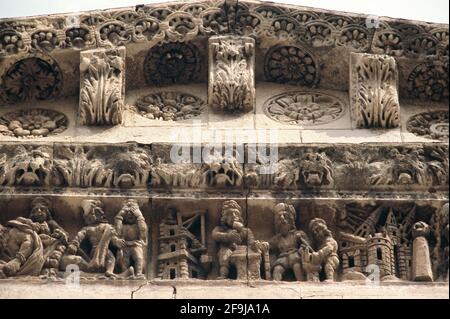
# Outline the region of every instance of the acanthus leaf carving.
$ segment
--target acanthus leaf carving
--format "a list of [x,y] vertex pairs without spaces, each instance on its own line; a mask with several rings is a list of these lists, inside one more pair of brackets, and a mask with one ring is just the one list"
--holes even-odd
[[125,48],[121,47],[116,49],[98,49],[81,52],[80,77],[80,96],[79,119],[81,125],[114,125],[121,124],[124,105]]
[[248,37],[218,36],[209,39],[209,69],[208,92],[208,103],[211,108],[224,111],[248,111],[253,110],[255,103],[254,54],[255,44],[253,39]]
[[398,83],[398,76],[395,59],[389,56],[351,53],[350,64],[350,97],[352,116],[356,123],[356,126],[362,128],[394,128],[399,126],[400,120],[400,110],[397,87]]

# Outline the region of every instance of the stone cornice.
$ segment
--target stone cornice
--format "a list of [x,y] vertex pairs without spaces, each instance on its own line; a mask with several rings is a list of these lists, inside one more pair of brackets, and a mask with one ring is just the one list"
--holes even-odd
[[[188,41],[197,36],[208,36],[220,34],[230,34],[249,35],[261,40],[276,40],[284,37],[292,43],[323,47],[338,46],[348,47],[352,51],[391,54],[395,56],[405,56],[416,59],[437,55],[448,56],[448,24],[442,24],[381,17],[377,23],[378,28],[373,27],[367,19],[367,15],[341,12],[257,1],[209,1],[173,2],[107,10],[88,11],[71,14],[64,14],[0,20],[0,56],[19,54],[23,52],[88,49],[145,42],[154,43],[177,41]],[[352,33],[356,38],[348,38]]]

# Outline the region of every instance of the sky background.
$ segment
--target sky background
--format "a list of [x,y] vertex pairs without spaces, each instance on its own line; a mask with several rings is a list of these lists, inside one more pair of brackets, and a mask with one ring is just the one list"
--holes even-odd
[[[371,14],[375,15],[426,21],[430,22],[449,23],[449,0],[341,0],[274,0],[271,2],[292,4],[359,13]],[[15,17],[20,17],[34,15],[40,15],[56,13],[64,13],[90,10],[132,6],[139,4],[146,4],[164,2],[163,0],[142,0],[138,1],[134,0],[0,0],[0,18]]]

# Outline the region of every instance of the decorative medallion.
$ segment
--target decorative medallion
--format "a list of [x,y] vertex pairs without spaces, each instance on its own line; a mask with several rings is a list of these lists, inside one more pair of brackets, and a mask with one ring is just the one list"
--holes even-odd
[[431,139],[446,141],[449,137],[449,111],[435,111],[433,112],[426,112],[414,115],[408,119],[407,124],[407,130],[412,133],[418,136]]
[[275,96],[266,101],[264,105],[264,110],[267,116],[274,120],[287,124],[308,126],[325,124],[337,120],[345,113],[345,109],[343,103],[333,96],[321,93],[298,91],[282,93]]
[[449,85],[448,60],[441,61],[437,60],[429,63],[424,63],[417,66],[408,77],[408,89],[411,96],[415,98],[425,99],[438,101],[450,98],[449,97]]
[[155,119],[167,121],[176,121],[189,119],[200,115],[202,111],[206,106],[205,102],[193,95],[179,92],[159,92],[151,94],[139,98],[136,102],[136,111],[143,116],[150,119]]
[[10,102],[18,102],[35,99],[40,100],[48,99],[58,92],[62,84],[62,78],[60,68],[54,63],[50,63],[39,58],[32,57],[24,59],[17,62],[9,68],[7,72],[2,77],[3,89],[7,98]]
[[318,67],[313,57],[307,52],[297,47],[291,46],[279,46],[271,49],[266,56],[265,71],[266,78],[273,82],[297,84],[307,86],[313,86],[318,83]]
[[68,118],[63,114],[56,111],[45,109],[28,109],[26,110],[10,112],[0,117],[0,133],[7,136],[28,138],[39,137],[44,137],[58,134],[66,130],[68,125]]
[[199,68],[198,49],[193,45],[182,43],[169,43],[164,45],[155,47],[150,50],[146,58],[144,65],[145,76],[149,84],[158,85],[164,85],[186,83],[193,81],[198,76]]

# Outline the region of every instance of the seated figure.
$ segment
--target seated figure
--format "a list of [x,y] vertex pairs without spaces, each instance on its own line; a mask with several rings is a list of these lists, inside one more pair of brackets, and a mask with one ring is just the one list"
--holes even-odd
[[40,275],[42,269],[45,261],[44,256],[44,249],[41,239],[36,231],[32,220],[20,217],[15,220],[9,221],[5,227],[0,224],[0,278],[19,276],[36,276]]
[[[113,248],[120,249],[124,249],[126,244],[125,240],[119,238],[113,226],[108,223],[99,200],[83,200],[81,204],[83,213],[83,218],[86,226],[82,228],[68,246],[66,254],[63,258],[62,263],[62,268],[72,265],[77,265],[82,272],[95,273],[104,273],[105,277],[116,278],[119,277],[113,273],[116,263],[116,259],[114,254],[111,249]],[[135,272],[132,268],[120,276],[127,276]],[[81,246],[83,241],[87,241],[88,249],[84,250]]]
[[45,262],[43,268],[43,274],[56,276],[56,272],[59,268],[60,261],[65,251],[68,244],[68,234],[64,230],[52,217],[50,210],[50,202],[42,197],[37,197],[32,201],[30,214],[29,218],[33,221],[35,230],[41,239],[44,249],[44,254]]
[[276,235],[269,241],[270,246],[270,250],[276,253],[277,258],[273,266],[273,279],[277,281],[282,281],[284,273],[288,270],[292,270],[297,281],[304,281],[304,272],[302,266],[300,252],[300,248],[305,245],[309,245],[307,236],[303,231],[297,230],[295,225],[296,213],[295,208],[291,205],[280,203],[275,206],[274,211],[274,222],[276,231]]
[[[229,200],[224,203],[222,208],[220,225],[214,228],[212,233],[212,237],[219,245],[218,260],[219,258],[219,275],[218,279],[228,279],[233,254],[240,254],[257,255],[267,255],[268,251],[268,243],[255,240],[251,229],[244,226],[244,222],[242,216],[241,208],[237,202],[233,200]],[[260,276],[258,259],[253,263],[249,263],[249,265],[244,265],[241,263],[235,265],[238,270],[238,277],[244,278],[243,269],[248,267],[252,273],[251,276],[256,278]]]

